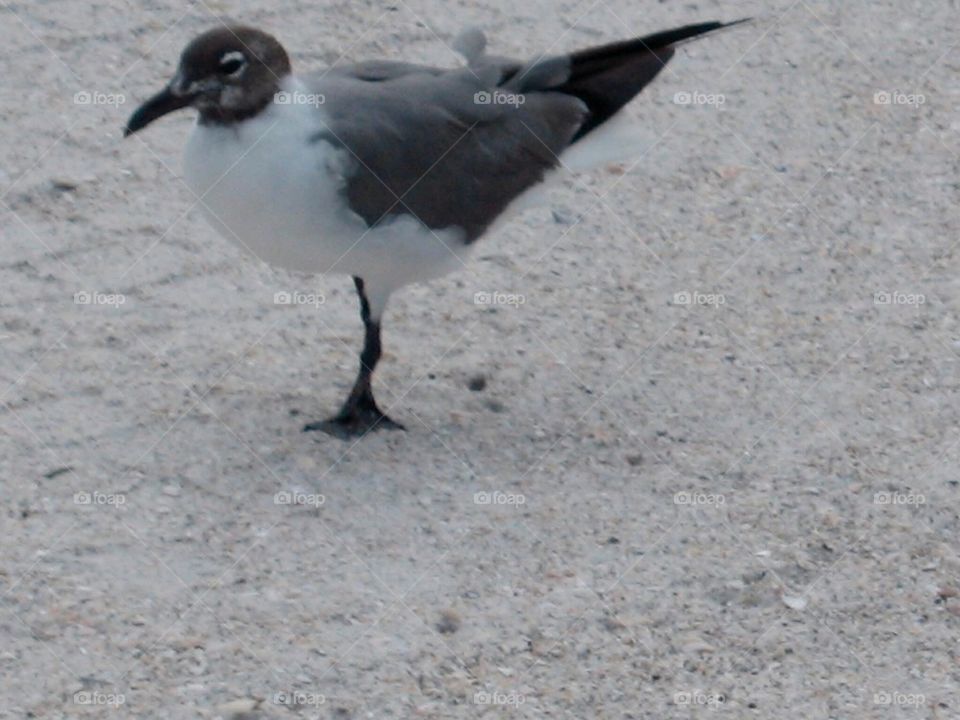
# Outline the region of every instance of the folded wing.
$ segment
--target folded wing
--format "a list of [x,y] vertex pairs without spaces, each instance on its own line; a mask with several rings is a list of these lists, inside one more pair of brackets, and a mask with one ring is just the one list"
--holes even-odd
[[720,23],[706,23],[524,64],[511,60],[481,55],[472,57],[468,67],[451,70],[391,62],[362,63],[337,69],[313,81],[311,86],[327,98],[323,110],[326,127],[313,138],[345,149],[352,160],[345,190],[351,209],[373,227],[399,215],[413,215],[431,229],[462,228],[469,243],[479,237],[516,197],[542,181],[546,172],[558,165],[560,154],[612,117],[656,76],[673,55],[675,44],[727,26]]

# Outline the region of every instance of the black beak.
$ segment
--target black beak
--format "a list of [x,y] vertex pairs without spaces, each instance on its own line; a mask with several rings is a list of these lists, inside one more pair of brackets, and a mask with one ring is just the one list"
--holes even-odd
[[195,97],[189,94],[174,94],[168,86],[141,105],[130,117],[124,129],[124,138],[142,129],[155,120],[176,110],[189,106]]

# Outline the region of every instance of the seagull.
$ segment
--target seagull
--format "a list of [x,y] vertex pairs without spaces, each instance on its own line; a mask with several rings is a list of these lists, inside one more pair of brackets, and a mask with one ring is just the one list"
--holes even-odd
[[184,152],[184,178],[207,219],[222,235],[273,266],[300,273],[342,273],[352,275],[365,331],[358,375],[348,397],[335,417],[303,427],[349,439],[380,428],[404,429],[379,408],[373,394],[372,377],[382,353],[381,324],[389,296],[407,284],[435,279],[462,267],[481,236],[521,206],[561,168],[596,166],[623,159],[620,111],[656,77],[682,43],[746,21],[695,24],[567,54],[517,61],[486,53],[486,37],[478,29],[467,29],[453,45],[467,62],[459,68],[443,68],[380,60],[333,67],[313,74],[293,75],[288,53],[272,35],[253,27],[227,24],[201,34],[185,47],[173,80],[131,114],[123,133],[127,137],[171,112],[192,106],[199,114]]

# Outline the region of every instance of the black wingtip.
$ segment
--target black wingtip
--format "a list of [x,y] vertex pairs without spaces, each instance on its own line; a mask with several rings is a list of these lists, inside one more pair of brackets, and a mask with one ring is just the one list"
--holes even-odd
[[590,112],[590,117],[571,139],[576,142],[612,117],[656,77],[673,55],[677,45],[703,37],[714,32],[751,22],[753,18],[743,18],[730,22],[708,22],[688,25],[642,37],[586,49],[570,55],[571,69],[569,80],[553,89],[578,97],[586,104]]
[[751,17],[746,17],[748,18],[743,18],[723,24],[722,28],[728,28],[743,24],[749,23],[753,22],[755,18]]
[[689,25],[658,33],[642,38],[641,42],[651,49],[658,49],[695,39],[714,32],[747,23],[752,22],[754,18],[744,18],[729,22],[723,22],[715,21]]

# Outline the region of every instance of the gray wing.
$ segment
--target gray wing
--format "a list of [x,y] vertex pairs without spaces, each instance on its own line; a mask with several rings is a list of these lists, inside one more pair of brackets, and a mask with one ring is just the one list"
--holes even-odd
[[[397,63],[376,62],[350,66],[305,83],[325,96],[324,114],[327,127],[313,138],[345,148],[353,160],[345,190],[350,207],[372,226],[401,214],[413,215],[431,229],[462,228],[469,243],[478,238],[518,195],[541,181],[546,171],[558,165],[558,158],[588,117],[587,105],[575,97],[554,92],[517,92],[521,85],[500,84],[518,71],[519,65],[494,60],[454,71]],[[556,67],[528,73],[535,83],[546,73],[567,73],[566,69]]]
[[456,226],[465,229],[468,243],[474,241],[519,194],[541,181],[546,171],[555,166],[562,151],[605,123],[654,79],[673,55],[676,45],[745,21],[730,23],[710,22],[687,26],[526,64],[485,54],[486,38],[478,31],[467,31],[456,43],[469,62],[465,69],[445,70],[401,63],[371,62],[332,71],[316,81],[317,90],[326,96],[329,127],[317,136],[348,149],[355,162],[346,189],[350,206],[371,225],[397,214],[413,214],[433,230]]

